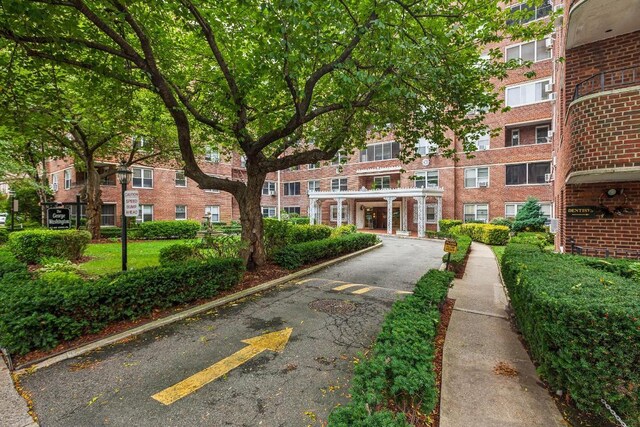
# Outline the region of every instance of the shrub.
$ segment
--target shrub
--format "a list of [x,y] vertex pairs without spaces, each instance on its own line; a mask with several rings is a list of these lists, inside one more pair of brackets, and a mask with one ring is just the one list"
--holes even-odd
[[0,299],[3,303],[0,307],[0,346],[8,348],[13,354],[23,354],[34,349],[51,349],[61,341],[75,338],[83,334],[97,332],[112,322],[136,318],[150,313],[155,309],[162,309],[212,296],[237,284],[242,276],[243,264],[240,259],[220,259],[202,263],[175,264],[169,267],[158,267],[129,271],[89,281],[75,280],[59,273],[55,283],[41,279],[0,287]]
[[610,415],[599,400],[604,399],[631,425],[640,425],[640,372],[638,365],[640,353],[640,290],[638,283],[615,274],[593,268],[581,257],[543,252],[536,245],[508,244],[502,259],[502,271],[519,327],[535,360],[539,365],[538,371],[553,389],[566,390],[579,409],[605,416]]
[[546,221],[546,217],[543,216],[540,204],[538,202],[536,198],[529,198],[525,204],[519,209],[512,226],[513,231],[519,232],[520,231],[544,231],[544,225]]
[[498,225],[505,226],[511,229],[513,224],[513,220],[501,217],[495,217],[489,222],[493,225]]
[[9,233],[7,229],[5,228],[0,228],[0,244],[5,244],[8,240]]
[[197,245],[181,243],[179,244],[173,244],[160,249],[159,256],[159,261],[161,266],[166,266],[175,263],[182,263],[199,258],[199,255]]
[[462,221],[460,220],[446,219],[441,219],[443,220],[439,220],[440,231],[444,233],[450,232],[451,227],[462,225]]
[[480,223],[464,223],[454,230],[460,234],[469,236],[472,240],[491,245],[504,245],[508,242],[510,231],[508,227],[504,226]]
[[86,231],[74,230],[65,230],[59,231],[42,229],[44,230],[28,230],[17,233],[11,233],[9,240],[9,247],[18,260],[31,264],[38,263],[42,257],[49,257],[53,256],[60,257],[73,261],[79,259],[82,255],[91,239],[90,233]]
[[5,275],[17,273],[28,277],[28,270],[26,264],[17,260],[15,256],[6,248],[0,248],[0,280],[2,280]]
[[268,256],[270,257],[277,251],[288,244],[288,232],[291,225],[285,221],[281,221],[273,218],[264,218],[263,223],[263,235],[265,250]]
[[235,258],[239,257],[240,252],[247,244],[237,235],[223,235],[206,236],[201,243],[197,245],[201,258],[211,257],[218,258]]
[[333,229],[331,233],[331,237],[335,237],[345,235],[352,234],[357,232],[357,227],[353,224],[345,224],[347,225],[342,225]]
[[292,224],[297,225],[307,225],[311,222],[310,221],[308,217],[290,217],[288,221]]
[[328,238],[332,235],[332,228],[325,225],[293,225],[289,228],[288,235],[287,244],[296,244],[316,240],[320,240]]
[[520,244],[526,244],[538,246],[542,250],[547,244],[547,240],[544,234],[538,233],[520,233],[510,239],[509,243]]
[[455,238],[455,235],[450,232],[441,232],[443,231],[437,232],[429,230],[425,230],[425,233],[426,237],[436,239],[440,239]]
[[101,237],[106,239],[113,238],[121,238],[122,233],[122,229],[119,227],[103,227],[100,229]]
[[284,247],[275,252],[273,258],[277,264],[288,269],[294,269],[309,263],[353,252],[374,245],[378,242],[378,237],[372,234],[358,233],[332,238],[290,245]]
[[395,302],[391,310],[386,316],[369,358],[363,360],[356,366],[350,392],[352,399],[349,404],[336,408],[329,417],[329,425],[334,427],[361,426],[409,426],[403,414],[395,414],[388,409],[409,408],[428,414],[434,409],[437,400],[438,390],[433,362],[435,355],[435,339],[440,318],[439,307],[446,297],[453,275],[448,272],[431,270],[418,281],[413,294],[402,300]]
[[463,272],[466,258],[471,246],[472,241],[470,237],[465,235],[456,236],[457,246],[457,252],[451,254],[450,259],[448,253],[443,254],[443,262],[445,262],[449,259],[449,269],[457,274],[461,274]]
[[200,223],[193,220],[179,221],[176,220],[172,221],[152,221],[140,223],[137,229],[140,238],[149,239],[190,239],[195,238],[200,228]]

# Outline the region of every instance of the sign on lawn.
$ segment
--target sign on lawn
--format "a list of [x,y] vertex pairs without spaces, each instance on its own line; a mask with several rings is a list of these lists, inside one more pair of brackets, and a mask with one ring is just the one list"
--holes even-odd
[[139,205],[139,195],[138,191],[131,190],[129,191],[125,191],[124,208],[124,212],[126,217],[137,217],[138,213]]
[[457,252],[457,241],[453,239],[446,239],[445,242],[444,247],[444,251],[448,253],[453,253]]
[[47,223],[49,228],[54,230],[69,229],[71,225],[70,216],[70,210],[67,208],[51,208],[47,210]]

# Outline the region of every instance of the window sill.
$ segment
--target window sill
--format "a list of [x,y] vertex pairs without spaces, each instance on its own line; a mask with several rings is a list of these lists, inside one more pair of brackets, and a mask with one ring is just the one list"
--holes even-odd
[[538,186],[551,185],[551,182],[546,182],[544,183],[519,184],[505,184],[505,187],[515,187],[534,186]]
[[508,106],[505,101],[505,106],[510,108],[512,109],[522,107],[539,104],[546,103],[554,101],[554,99],[546,99],[548,100],[544,100],[533,102],[534,103],[521,104],[514,106]]

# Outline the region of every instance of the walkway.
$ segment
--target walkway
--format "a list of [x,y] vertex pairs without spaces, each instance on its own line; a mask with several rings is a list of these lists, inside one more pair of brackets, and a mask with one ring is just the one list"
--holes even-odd
[[463,279],[455,280],[453,289],[448,293],[456,302],[448,329],[444,348],[440,427],[498,427],[563,426],[562,418],[552,399],[537,377],[534,366],[510,324],[506,309],[508,302],[502,285],[496,260],[490,247],[474,242]]

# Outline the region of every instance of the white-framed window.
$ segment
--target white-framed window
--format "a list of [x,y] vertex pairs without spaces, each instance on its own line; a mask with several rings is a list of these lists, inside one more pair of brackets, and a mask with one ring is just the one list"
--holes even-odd
[[475,168],[464,168],[464,184],[465,188],[472,188],[487,187],[489,184],[489,167],[479,167]]
[[175,219],[178,220],[186,220],[187,218],[187,206],[185,205],[176,205],[175,208]]
[[300,215],[301,211],[301,208],[298,206],[285,206],[283,209],[285,213],[290,214],[295,214]]
[[287,182],[289,183],[284,183],[284,190],[283,192],[284,196],[289,196],[300,195],[300,182]]
[[467,140],[474,143],[478,151],[487,150],[490,148],[490,131],[483,132],[485,133],[474,135],[467,135]]
[[71,175],[71,169],[67,169],[65,170],[64,171],[64,188],[65,190],[69,190],[71,187],[72,180]]
[[510,107],[514,107],[536,103],[550,100],[552,91],[550,89],[551,78],[517,85],[508,86],[505,91],[505,104]]
[[137,222],[144,222],[153,221],[153,217],[154,207],[152,204],[140,204],[139,207],[138,211]]
[[115,218],[116,220],[116,204],[103,204],[101,210],[101,226],[116,226]]
[[205,161],[217,163],[220,162],[220,155],[218,149],[214,147],[210,146],[206,146],[205,149],[205,155],[204,159]]
[[220,220],[220,207],[216,205],[209,205],[205,206],[205,217],[207,217],[208,218],[210,222],[219,222]]
[[52,191],[57,192],[59,188],[59,182],[58,175],[57,173],[53,173],[52,175],[51,173],[51,187]]
[[178,187],[185,187],[187,186],[187,182],[185,174],[186,173],[182,170],[176,170],[175,173],[175,186]]
[[[437,223],[437,204],[425,204],[425,224],[433,224]],[[413,223],[417,224],[418,220],[418,203],[415,201],[413,209]]]
[[549,134],[550,132],[550,126],[548,125],[541,125],[543,126],[538,126],[535,128],[536,138],[536,144],[541,144],[550,142]]
[[372,144],[368,145],[366,149],[361,150],[360,154],[360,158],[361,162],[379,161],[392,159],[397,158],[400,151],[399,143],[395,141],[387,142]]
[[340,152],[339,150],[331,161],[331,165],[340,165],[347,162],[348,160],[348,156],[344,151],[340,150]]
[[549,59],[551,58],[551,50],[547,48],[547,40],[543,39],[506,47],[505,57],[506,61],[515,59],[523,62],[526,61],[537,62]]
[[551,0],[543,0],[540,5],[530,6],[526,3],[518,4],[510,7],[510,11],[512,14],[516,13],[527,12],[525,17],[509,19],[507,22],[507,25],[512,25],[516,23],[522,24],[540,19],[547,17],[551,13],[552,9]]
[[[330,205],[330,221],[333,222],[337,222],[337,205]],[[348,221],[348,205],[344,204],[343,203],[342,210],[342,223],[347,223]]]
[[387,189],[391,188],[390,180],[390,176],[378,176],[373,178],[373,182],[375,186],[375,188],[380,189]]
[[242,155],[240,159],[240,167],[242,168],[246,168],[246,164],[247,160],[246,156]]
[[273,181],[266,181],[263,183],[262,194],[262,195],[271,196],[276,195],[276,187],[277,183]]
[[519,146],[520,144],[520,129],[511,129],[510,132],[510,137],[507,141],[507,146]]
[[308,164],[308,169],[311,170],[315,169],[319,169],[321,166],[320,162],[315,162],[317,163],[312,163]]
[[145,168],[133,168],[133,178],[132,182],[133,184],[133,188],[153,188],[153,170]]
[[464,222],[477,221],[488,222],[489,214],[488,204],[464,204]]
[[425,138],[419,138],[416,147],[416,151],[418,155],[425,156],[431,154],[435,154],[437,150],[438,146],[431,141]]
[[262,216],[266,218],[274,218],[277,216],[276,207],[274,206],[262,206]]
[[546,175],[550,174],[550,162],[523,163],[506,165],[506,185],[520,185],[543,184],[547,183]]
[[308,182],[308,191],[309,193],[322,191],[320,189],[320,180],[311,180],[309,181]]
[[[522,207],[526,202],[510,202],[505,204],[505,218],[515,218]],[[542,202],[538,204],[540,205],[542,214],[547,218],[551,218],[551,203],[547,202]]]
[[135,150],[144,151],[148,151],[151,147],[152,143],[152,139],[141,135],[136,135],[132,136],[133,145]]
[[426,171],[416,172],[415,186],[417,188],[435,187],[439,187],[439,170],[428,170]]
[[347,178],[335,178],[331,180],[331,191],[335,192],[342,191],[347,191],[348,186],[347,185]]

